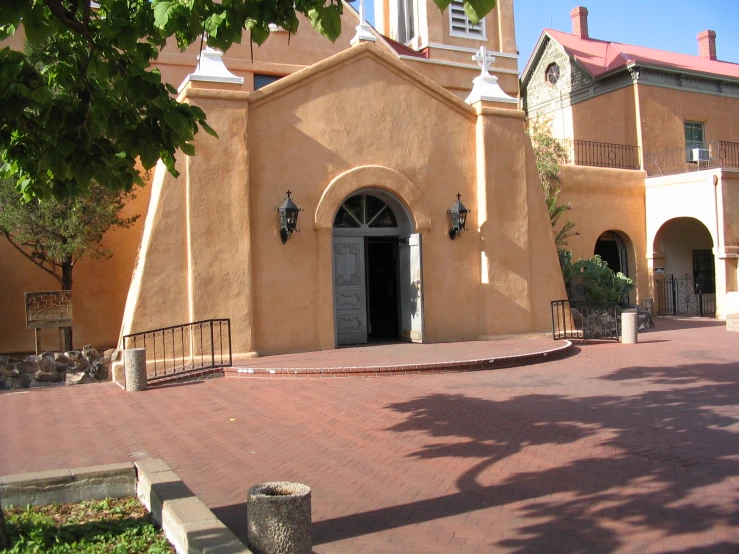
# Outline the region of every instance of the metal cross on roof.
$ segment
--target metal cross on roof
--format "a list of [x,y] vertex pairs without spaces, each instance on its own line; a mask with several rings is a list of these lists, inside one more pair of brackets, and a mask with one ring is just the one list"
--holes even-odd
[[487,52],[487,48],[485,46],[481,46],[477,53],[471,59],[475,60],[482,69],[482,75],[490,75],[488,70],[490,66],[495,60],[496,58]]

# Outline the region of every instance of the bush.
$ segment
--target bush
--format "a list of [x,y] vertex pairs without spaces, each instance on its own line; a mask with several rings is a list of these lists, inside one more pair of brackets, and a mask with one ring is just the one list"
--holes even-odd
[[616,302],[627,305],[630,291],[634,288],[633,281],[620,272],[615,272],[609,268],[607,264],[598,254],[589,259],[580,259],[572,264],[572,253],[566,250],[559,249],[559,259],[568,298],[571,298],[571,284],[573,277],[582,277],[587,301],[600,302]]

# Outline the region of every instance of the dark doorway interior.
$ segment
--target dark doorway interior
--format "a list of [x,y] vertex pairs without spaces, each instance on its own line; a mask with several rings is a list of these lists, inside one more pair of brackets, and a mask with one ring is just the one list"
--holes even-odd
[[596,244],[594,253],[602,258],[607,264],[609,268],[615,272],[623,271],[620,262],[620,255],[618,245],[615,240],[603,240],[599,239]]
[[399,276],[398,251],[398,238],[367,238],[366,249],[367,295],[369,322],[368,340],[373,341],[399,340],[398,324],[399,320],[398,281]]

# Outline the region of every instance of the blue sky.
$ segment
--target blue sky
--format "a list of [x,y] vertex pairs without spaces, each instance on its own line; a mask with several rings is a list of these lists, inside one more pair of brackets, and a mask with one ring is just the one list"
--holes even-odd
[[[739,0],[584,0],[581,4],[589,9],[589,33],[592,38],[621,42],[687,54],[697,55],[696,35],[702,30],[711,29],[717,32],[717,53],[720,60],[739,63]],[[520,54],[519,70],[523,70],[543,28],[550,28],[571,32],[570,10],[578,4],[576,0],[514,0],[517,42]]]

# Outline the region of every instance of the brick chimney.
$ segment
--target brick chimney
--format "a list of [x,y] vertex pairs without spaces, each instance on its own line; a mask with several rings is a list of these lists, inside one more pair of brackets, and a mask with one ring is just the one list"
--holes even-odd
[[570,13],[572,21],[573,34],[582,39],[589,39],[588,26],[588,11],[586,7],[577,6]]
[[717,60],[716,47],[716,32],[712,30],[705,30],[697,35],[698,44],[700,57],[712,60]]

